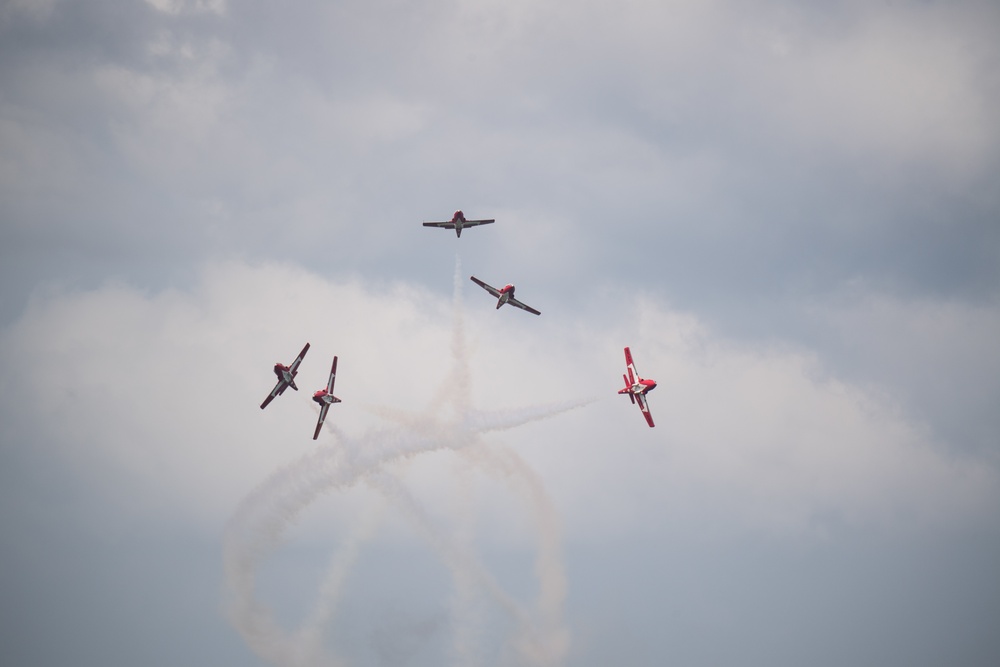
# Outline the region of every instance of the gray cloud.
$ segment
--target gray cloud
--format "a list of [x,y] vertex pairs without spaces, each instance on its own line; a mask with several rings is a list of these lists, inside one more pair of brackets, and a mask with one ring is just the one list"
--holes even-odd
[[[49,141],[45,163],[23,175],[32,183],[48,183],[47,216],[24,225],[42,212],[37,198],[9,197],[19,248],[41,254],[44,231],[65,240],[64,265],[93,262],[94,251],[74,253],[96,237],[111,257],[89,271],[100,276],[108,263],[136,272],[171,261],[217,251],[295,259],[317,267],[330,260],[319,248],[352,247],[340,263],[414,267],[372,221],[401,224],[470,204],[506,208],[536,223],[563,217],[577,241],[561,249],[562,264],[601,266],[613,277],[639,257],[651,284],[684,303],[717,302],[721,309],[749,297],[782,301],[802,289],[823,292],[863,275],[884,289],[982,296],[996,286],[995,198],[990,195],[997,154],[991,61],[997,57],[986,4],[945,9],[908,5],[894,13],[847,4],[826,13],[799,12],[776,2],[747,17],[723,5],[708,7],[631,5],[614,15],[509,5],[480,11],[443,4],[416,9],[367,4],[324,9],[229,6],[224,18],[210,13],[181,16],[138,10],[122,32],[120,14],[61,5],[25,39],[47,57],[29,62],[15,39],[5,81],[14,137],[24,133],[33,153]],[[56,116],[34,134],[18,116]],[[25,165],[25,149],[12,140],[9,153]]]
[[[530,325],[467,295],[473,334],[475,406],[547,403],[573,386],[602,396],[620,373],[622,345],[643,351],[642,368],[662,383],[651,399],[659,427],[650,433],[629,405],[600,401],[577,420],[531,426],[509,443],[544,480],[566,528],[571,644],[568,662],[844,662],[993,664],[998,592],[986,582],[996,553],[996,361],[998,262],[997,8],[991,2],[842,2],[816,9],[785,3],[630,2],[607,8],[560,3],[235,3],[162,0],[131,4],[55,1],[0,5],[0,316],[5,370],[0,375],[5,589],[14,591],[6,632],[18,664],[144,662],[175,655],[153,619],[199,618],[205,653],[243,664],[249,655],[202,598],[166,589],[219,581],[217,528],[247,490],[288,458],[289,424],[312,416],[290,400],[248,417],[272,362],[309,339],[339,351],[355,397],[378,396],[382,408],[427,404],[429,381],[445,374],[449,283],[456,244],[469,271],[495,282],[511,282],[546,314]],[[479,536],[501,572],[515,572],[528,542],[518,518],[502,502],[480,497],[490,534]],[[292,537],[290,558],[326,563],[308,548],[349,530],[352,513],[372,498],[347,492]],[[433,517],[448,517],[447,476],[430,460],[403,475]],[[456,241],[418,226],[458,209],[499,220]],[[396,546],[413,552],[412,536],[393,522],[367,546],[392,566]],[[394,627],[452,610],[446,598],[404,609]],[[164,587],[116,574],[121,564],[156,562]],[[360,433],[379,418],[352,408],[337,416],[344,430]],[[384,573],[358,566],[345,605]],[[161,604],[162,616],[136,614],[133,590]],[[177,563],[153,553],[165,535],[177,536]],[[446,652],[444,630],[414,655]],[[37,640],[49,626],[65,631],[65,645]],[[275,574],[278,606],[299,610]],[[354,643],[356,662],[378,659]]]
[[[637,330],[619,322],[584,332],[572,321],[549,318],[537,328],[477,300],[466,299],[473,403],[495,409],[552,400],[590,389],[609,398],[569,418],[495,437],[513,444],[551,496],[566,531],[570,622],[602,624],[599,645],[571,642],[568,663],[589,664],[664,607],[661,600],[633,593],[665,552],[680,560],[655,580],[695,607],[694,634],[675,637],[671,646],[645,643],[649,655],[707,655],[698,648],[702,633],[725,632],[745,655],[766,656],[737,619],[756,603],[756,616],[778,624],[801,599],[787,587],[805,577],[826,606],[815,622],[840,622],[852,603],[836,597],[846,585],[853,597],[867,594],[846,582],[867,551],[918,559],[915,571],[926,577],[937,571],[935,539],[978,547],[948,551],[950,563],[996,547],[990,527],[1000,487],[992,454],[956,456],[879,395],[829,376],[815,358],[790,349],[768,349],[719,337],[692,315],[663,310],[653,302],[635,302],[627,322],[638,322]],[[136,525],[192,526],[199,535],[211,530],[266,473],[302,450],[316,416],[293,394],[259,413],[257,394],[268,390],[268,351],[297,348],[303,331],[313,342],[315,355],[335,342],[344,410],[335,415],[337,427],[354,433],[379,420],[356,409],[366,403],[407,406],[416,417],[437,408],[427,384],[449,382],[447,310],[429,290],[397,285],[387,294],[355,284],[330,282],[292,267],[228,264],[207,270],[196,291],[147,294],[123,287],[43,298],[3,337],[4,368],[16,367],[15,359],[35,359],[30,377],[3,377],[4,455],[11,473],[4,490],[8,530],[50,535],[50,559],[67,552],[63,499],[82,506],[67,515],[97,534],[78,534],[86,549],[110,559],[137,557],[129,541]],[[518,504],[482,477],[496,467],[488,456],[474,468],[451,468],[429,461],[399,472],[433,525],[447,524],[457,479],[471,477],[473,504],[482,510],[472,527],[475,548],[504,573],[530,545]],[[612,401],[621,353],[593,356],[593,349],[615,349],[623,338],[643,353],[639,367],[662,383],[650,399],[660,427],[650,432],[631,405]],[[350,532],[356,511],[371,503],[364,494],[348,493],[290,535],[288,549],[323,563],[328,557],[315,548]],[[129,602],[128,579],[99,567],[92,572],[117,594],[102,598],[111,608],[89,635],[115,633]],[[681,580],[708,553],[736,589],[717,589],[705,597]],[[425,552],[400,525],[381,533],[363,553]],[[362,448],[348,439],[315,455],[369,460],[393,448],[375,435]],[[842,548],[854,553],[833,582],[821,583],[814,565],[797,565],[802,550],[818,559],[835,559]],[[964,610],[954,622],[976,625],[989,608],[988,588],[954,600]],[[383,576],[361,569],[341,592],[344,618],[367,595],[365,581]],[[303,606],[282,584],[278,559],[264,592],[282,608]],[[773,576],[781,604],[756,602],[758,576]],[[765,556],[747,563],[745,549],[770,551],[791,573],[774,575]],[[896,625],[896,637],[941,617],[928,611]],[[588,553],[620,546],[599,576]],[[300,377],[303,391],[323,383],[322,368],[313,364]],[[389,652],[409,645],[415,655],[440,656],[440,641],[428,653],[403,640],[385,645]],[[889,574],[884,595],[897,595],[909,578]],[[148,595],[169,605],[176,594],[153,584]],[[913,594],[913,604],[929,609],[935,587]],[[323,576],[302,587],[307,609]],[[992,654],[986,635],[971,634],[983,656]],[[590,578],[604,576],[620,583],[613,594]],[[486,645],[497,646],[495,625],[481,635]],[[138,616],[125,625],[149,633],[147,621]],[[863,567],[868,583],[888,565]],[[431,588],[420,596],[445,604],[441,591]],[[628,607],[613,622],[606,605]],[[371,655],[348,640],[347,655]],[[956,590],[970,591],[965,578],[954,575]],[[851,641],[869,641],[859,625]],[[690,575],[708,587],[710,573]],[[503,586],[523,575],[500,575]],[[323,466],[299,465],[311,475]],[[911,655],[889,650],[894,660]],[[363,319],[367,327],[343,327]]]

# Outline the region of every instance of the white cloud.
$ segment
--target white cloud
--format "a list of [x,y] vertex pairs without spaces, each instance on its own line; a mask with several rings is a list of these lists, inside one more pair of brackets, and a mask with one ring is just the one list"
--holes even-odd
[[908,7],[901,13],[865,9],[846,33],[800,35],[800,48],[787,54],[782,60],[760,68],[757,85],[780,87],[781,92],[771,96],[773,119],[804,140],[857,157],[878,155],[892,163],[919,161],[940,164],[949,174],[985,167],[985,162],[997,149],[998,137],[991,107],[996,103],[983,88],[982,56],[969,43],[972,33],[966,23],[976,19],[933,8]]
[[[484,409],[504,409],[603,394],[608,400],[539,424],[495,436],[525,457],[549,487],[574,536],[582,539],[638,530],[651,521],[822,535],[842,524],[913,528],[978,515],[997,500],[997,470],[979,460],[949,458],[919,424],[910,423],[886,400],[829,376],[810,354],[782,349],[760,349],[720,339],[696,320],[652,302],[636,302],[637,332],[627,321],[596,329],[553,313],[536,320],[517,311],[497,310],[466,293],[465,319],[472,353],[472,405]],[[24,316],[3,334],[5,425],[27,443],[40,442],[51,459],[78,466],[99,486],[105,476],[129,478],[137,493],[136,506],[171,507],[189,517],[223,517],[266,472],[316,446],[309,438],[315,418],[308,392],[324,384],[330,357],[340,355],[337,392],[344,400],[330,415],[344,431],[358,433],[379,422],[365,407],[379,405],[414,413],[431,408],[450,367],[450,303],[419,287],[398,284],[375,288],[358,282],[334,283],[289,267],[228,264],[208,268],[193,291],[145,294],[117,285],[90,292],[39,295]],[[650,397],[657,428],[649,430],[634,407],[616,394],[624,344],[632,345],[640,371],[661,383]],[[271,363],[290,360],[307,339],[313,345],[300,376],[301,392],[285,394],[263,413],[256,407],[272,385]],[[437,510],[447,512],[450,464],[412,467],[411,481]],[[520,507],[486,498],[485,509],[516,536]],[[13,373],[26,358],[31,360],[30,374]]]
[[624,118],[623,127],[670,152],[695,135],[703,148],[731,150],[743,146],[780,148],[786,159],[848,159],[880,167],[908,165],[915,162],[937,166],[939,178],[957,179],[989,168],[1000,141],[996,125],[995,79],[989,66],[996,54],[996,37],[986,26],[995,24],[995,8],[983,4],[895,3],[891,8],[854,3],[804,9],[789,3],[769,2],[748,9],[740,3],[634,2],[608,9],[539,5],[528,30],[507,39],[521,54],[511,56],[525,86],[547,103],[565,108],[575,101],[579,107],[566,118],[594,114],[609,122]]
[[161,12],[171,15],[194,14],[200,14],[207,13],[219,15],[225,15],[227,4],[226,0],[145,0],[150,6]]
[[[315,415],[308,400],[309,392],[322,385],[333,354],[341,355],[342,396],[353,409],[335,417],[357,425],[362,397],[383,395],[385,385],[404,398],[422,385],[413,374],[396,375],[394,368],[408,359],[392,353],[403,339],[419,361],[431,345],[435,332],[428,324],[434,305],[417,308],[424,295],[399,287],[390,298],[372,299],[359,284],[332,286],[314,277],[287,269],[228,266],[209,271],[195,294],[167,291],[150,297],[121,286],[36,300],[23,319],[6,334],[10,354],[43,360],[21,386],[6,385],[10,401],[40,419],[56,460],[65,455],[77,463],[80,450],[93,457],[95,482],[103,475],[132,477],[152,503],[174,504],[190,513],[222,516],[251,484],[279,462],[308,448]],[[300,377],[301,392],[284,396],[263,413],[256,407],[273,385],[270,367],[277,360],[289,361],[307,339],[314,345]],[[434,370],[425,360],[418,368]]]
[[857,282],[829,300],[809,305],[807,312],[818,328],[826,355],[842,372],[876,391],[889,392],[898,397],[907,414],[917,415],[931,426],[942,443],[955,452],[993,449],[1000,423],[995,410],[996,397],[1000,391],[1000,358],[996,353],[996,340],[1000,339],[1000,309],[990,301],[982,303],[935,299],[924,296],[905,297],[871,292]]
[[[960,645],[991,602],[959,586],[986,572],[962,563],[987,561],[998,507],[996,307],[878,295],[830,303],[825,290],[853,276],[980,299],[989,276],[964,277],[987,265],[996,130],[994,9],[974,3],[839,3],[829,6],[640,0],[604,6],[562,2],[296,3],[295,7],[157,0],[129,20],[97,7],[15,2],[0,10],[9,31],[0,106],[0,186],[7,228],[0,362],[0,437],[12,547],[28,556],[8,576],[50,583],[53,558],[73,574],[79,546],[99,555],[106,572],[80,578],[81,601],[100,588],[102,607],[164,607],[116,564],[160,553],[156,582],[180,597],[194,584],[175,554],[143,539],[207,530],[206,558],[215,562],[224,522],[260,480],[309,451],[338,452],[344,441],[310,439],[316,414],[308,393],[323,384],[331,355],[341,358],[333,425],[364,435],[388,413],[448,418],[442,399],[453,397],[450,305],[435,277],[447,278],[452,243],[465,252],[465,322],[472,362],[471,405],[498,411],[592,395],[603,398],[578,410],[485,437],[524,458],[556,506],[550,560],[556,564],[565,527],[573,615],[600,608],[602,632],[665,644],[656,655],[696,655],[721,627],[696,612],[714,604],[732,611],[728,651],[751,658],[791,626],[811,649],[847,617],[873,578],[890,583],[868,615],[899,612],[897,589],[932,577],[953,593],[945,602],[929,587],[912,599],[947,611],[899,626],[930,644],[947,632]],[[530,598],[534,505],[496,463],[437,450],[390,466],[428,516],[421,528],[395,506],[371,549],[409,555],[449,541],[481,558],[518,603]],[[314,560],[349,533],[379,491],[362,482],[329,494],[288,531],[291,546],[264,569],[261,599],[281,599],[277,616],[315,594]],[[660,387],[649,397],[658,427],[649,430],[627,398],[617,395],[626,343]],[[407,234],[404,226],[458,209],[502,221],[483,235]],[[289,360],[307,339],[313,344],[300,385],[262,412],[256,407],[272,385],[271,363]],[[392,601],[440,602],[361,564],[345,599],[371,598],[381,584]],[[543,317],[502,309],[467,281],[470,273],[511,282]],[[41,620],[79,629],[25,583],[25,595],[40,613],[18,615],[23,628]],[[816,348],[733,340],[722,328],[801,337]],[[778,568],[828,536],[810,567],[755,588]],[[704,634],[635,621],[668,617],[660,594],[669,588],[678,614]],[[221,264],[232,256],[276,259],[329,268],[334,279],[283,265]],[[160,636],[139,614],[133,627],[105,624],[104,638]],[[39,280],[93,286],[110,274],[131,281],[85,291],[36,288]],[[634,293],[637,284],[700,309],[695,316]],[[944,423],[972,428],[981,447],[958,446]],[[764,543],[777,561],[745,562],[743,548]],[[706,601],[723,567],[737,586]],[[869,564],[870,536],[888,550],[881,564]],[[807,595],[823,613],[801,617],[794,611]],[[881,651],[915,646],[883,632]],[[117,531],[115,506],[139,529]],[[455,642],[476,646],[474,621]],[[676,576],[654,548],[669,544]],[[804,315],[800,304],[818,294],[822,302]],[[188,278],[186,268],[206,260],[209,268]],[[923,564],[894,568],[900,553]],[[955,538],[949,549],[914,550]],[[346,613],[333,626],[350,634]]]
[[912,386],[947,380],[951,391],[961,389],[957,384],[962,381],[969,383],[967,392],[960,392],[959,396],[986,392],[985,383],[1000,376],[1000,359],[995,354],[995,342],[1000,336],[1000,310],[995,303],[968,303],[955,300],[936,300],[925,296],[908,298],[870,292],[860,285],[854,285],[830,301],[814,304],[810,310],[817,322],[862,355],[864,363],[874,363],[877,358],[883,367],[891,368],[893,374],[908,375],[906,384]]
[[591,350],[603,350],[598,359],[579,349],[611,384],[623,344],[630,344],[640,371],[660,384],[649,397],[657,427],[648,430],[636,409],[622,398],[619,405],[602,404],[589,411],[586,418],[544,426],[552,443],[525,453],[552,483],[554,496],[566,505],[571,536],[601,540],[606,531],[622,536],[651,530],[716,535],[746,530],[823,539],[843,527],[877,527],[881,530],[923,530],[957,521],[981,519],[990,513],[1000,490],[997,470],[989,459],[954,456],[922,424],[911,422],[884,393],[873,392],[837,379],[808,352],[782,347],[751,346],[720,338],[691,317],[675,313],[652,302],[638,307],[639,333],[606,332],[589,341]]
[[197,50],[189,43],[175,43],[162,33],[148,48],[162,55],[175,57],[185,63],[176,74],[151,74],[118,65],[105,65],[92,71],[94,89],[114,113],[110,126],[118,148],[126,157],[129,164],[159,178],[181,179],[189,184],[205,177],[206,164],[213,167],[220,149],[226,148],[229,160],[235,160],[241,142],[233,137],[233,131],[228,122],[239,89],[221,80],[217,71],[229,52],[223,43],[214,41]]

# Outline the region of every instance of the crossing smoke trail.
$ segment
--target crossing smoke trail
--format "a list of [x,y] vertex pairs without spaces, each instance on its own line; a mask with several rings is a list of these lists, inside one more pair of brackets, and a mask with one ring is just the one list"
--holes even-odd
[[[461,263],[457,254],[454,283],[452,346],[453,368],[440,392],[441,404],[451,404],[456,415],[446,422],[425,413],[414,415],[381,407],[372,411],[398,423],[394,428],[381,427],[354,438],[339,431],[331,421],[326,424],[337,442],[333,447],[320,448],[283,467],[261,482],[240,504],[229,523],[225,536],[224,559],[230,620],[253,651],[267,661],[284,666],[339,665],[337,658],[323,654],[319,645],[323,626],[332,616],[343,581],[361,543],[375,529],[370,526],[359,531],[337,555],[311,619],[294,637],[277,624],[268,608],[256,598],[256,571],[277,548],[303,511],[324,494],[352,487],[362,479],[399,507],[452,572],[455,584],[456,617],[475,606],[477,591],[483,591],[514,618],[520,630],[511,643],[521,659],[536,665],[558,665],[564,660],[569,638],[561,616],[565,587],[557,517],[539,479],[513,450],[488,451],[481,441],[481,434],[502,431],[589,404],[593,399],[495,412],[473,411],[468,404],[470,383],[461,302]],[[486,473],[500,476],[529,507],[540,543],[534,569],[540,586],[535,608],[527,611],[510,598],[487,572],[471,548],[473,525],[465,525],[460,539],[445,540],[438,535],[417,502],[385,467],[424,453],[443,450],[463,452]],[[474,652],[476,629],[473,624],[457,625],[453,650],[459,665],[478,663]]]
[[353,566],[359,556],[362,545],[373,537],[384,509],[384,504],[370,505],[368,510],[350,533],[334,556],[329,567],[320,590],[319,598],[312,612],[297,634],[294,648],[297,653],[293,664],[305,667],[319,667],[329,661],[324,658],[323,644],[324,632],[334,614],[341,592]]
[[462,454],[476,463],[490,474],[502,476],[514,492],[522,498],[533,521],[538,542],[538,551],[534,566],[536,577],[540,584],[535,609],[537,615],[521,628],[517,648],[520,654],[531,658],[533,664],[546,665],[559,664],[568,651],[570,638],[563,620],[563,610],[567,589],[561,550],[561,528],[557,515],[540,479],[515,451],[505,447],[493,448],[479,448],[464,450]]

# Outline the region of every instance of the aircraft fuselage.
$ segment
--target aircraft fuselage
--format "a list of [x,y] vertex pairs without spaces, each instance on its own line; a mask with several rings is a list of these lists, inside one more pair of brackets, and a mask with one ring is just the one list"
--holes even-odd
[[640,378],[637,382],[628,388],[629,393],[636,394],[642,394],[644,395],[656,388],[657,385],[655,381],[643,379]]
[[[294,381],[295,374],[291,371],[290,367],[284,365],[279,362],[275,364],[275,365],[273,370],[278,380],[278,381],[295,390],[298,389]],[[284,389],[283,389],[278,393],[283,393]]]
[[454,224],[457,237],[460,238],[463,227],[465,221],[464,214],[461,210],[455,212],[452,221]]
[[321,406],[325,404],[328,405],[340,402],[340,400],[325,390],[316,391],[311,399]]
[[515,287],[508,283],[506,286],[499,290],[500,294],[496,308],[499,309],[503,305],[507,303],[510,299],[514,297],[515,291]]

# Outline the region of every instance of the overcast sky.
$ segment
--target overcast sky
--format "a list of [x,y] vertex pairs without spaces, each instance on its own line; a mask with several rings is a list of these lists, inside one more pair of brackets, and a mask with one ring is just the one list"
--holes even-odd
[[[500,1],[0,0],[0,662],[13,665],[552,666],[646,665],[991,666],[1000,662],[1000,5],[988,0],[800,3],[668,0],[607,3]],[[660,383],[650,397],[654,430],[618,390],[628,344],[640,372]],[[287,363],[310,341],[297,384],[262,412],[275,360]],[[323,386],[333,355],[341,361],[327,428],[315,443],[312,391]],[[542,316],[502,307],[467,277],[508,284]],[[497,223],[455,234],[420,226],[461,210]]]

